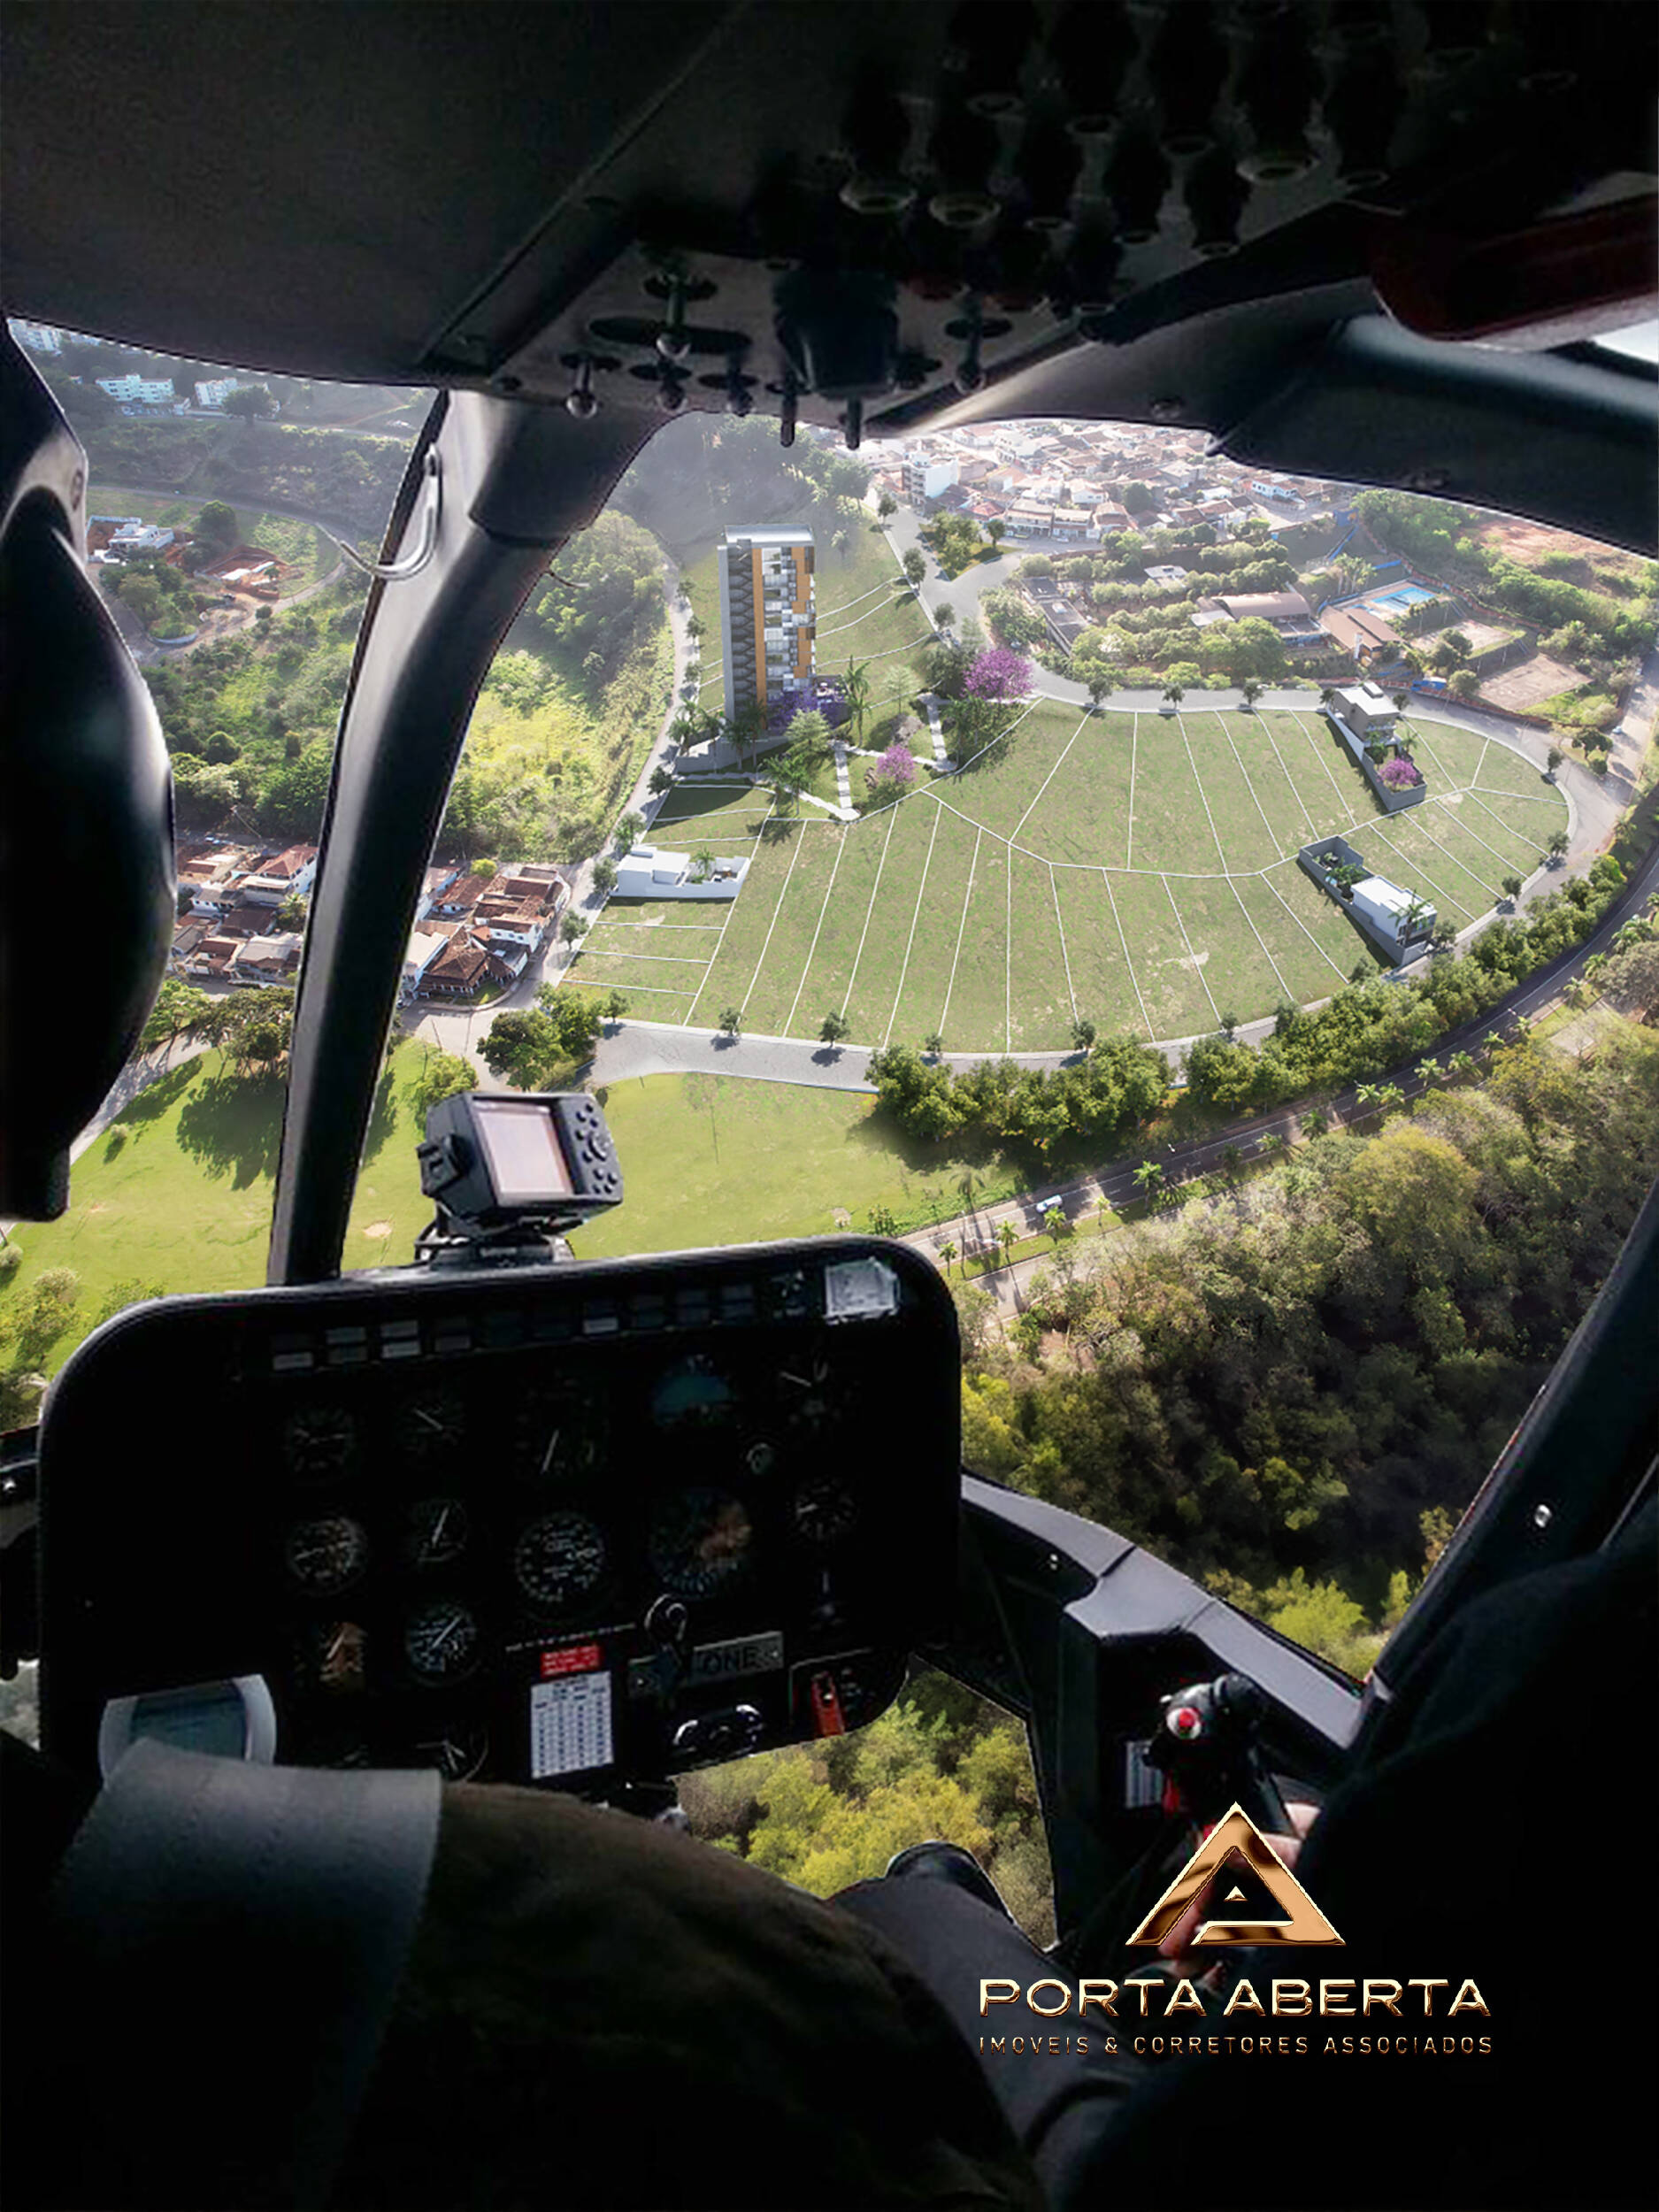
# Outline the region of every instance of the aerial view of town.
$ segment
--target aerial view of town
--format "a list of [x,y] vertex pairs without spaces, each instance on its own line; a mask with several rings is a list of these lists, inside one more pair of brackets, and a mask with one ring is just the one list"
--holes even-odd
[[[1222,1233],[1230,1270],[1271,1223],[1356,1204],[1350,1160],[1402,1179],[1395,1235],[1440,1193],[1466,1207],[1492,1114],[1524,1131],[1537,1084],[1571,1085],[1559,1115],[1652,1114],[1644,1021],[1659,998],[1653,900],[1635,898],[1655,848],[1657,571],[1622,549],[1428,498],[1235,467],[1179,428],[1062,421],[1010,422],[849,451],[818,432],[784,449],[769,422],[703,414],[666,425],[531,595],[485,682],[416,916],[347,1249],[353,1266],[406,1260],[425,1219],[411,1153],[427,1106],[476,1084],[592,1088],[604,1105],[627,1172],[627,1204],[576,1238],[581,1256],[859,1227],[908,1237],[951,1282],[968,1346],[964,1417],[975,1463],[1193,1550],[1182,1486],[1210,1466],[1202,1563],[1292,1631],[1355,1664],[1380,1632],[1390,1572],[1419,1568],[1445,1509],[1468,1494],[1561,1323],[1493,1330],[1489,1290],[1425,1273],[1393,1328],[1418,1379],[1387,1420],[1434,1431],[1438,1391],[1465,1394],[1461,1438],[1422,1446],[1439,1470],[1375,1516],[1338,1502],[1384,1432],[1338,1439],[1310,1409],[1333,1359],[1355,1380],[1373,1356],[1332,1330],[1286,1356],[1285,1402],[1266,1426],[1202,1388],[1185,1436],[1135,1416],[1094,1473],[1052,1472],[1074,1365],[1118,1341],[1162,1402],[1199,1345],[1156,1320]],[[420,395],[251,376],[14,325],[89,453],[88,564],[155,698],[173,764],[180,894],[171,972],[137,1057],[83,1143],[70,1214],[12,1240],[8,1400],[17,1412],[98,1318],[150,1290],[253,1283],[263,1273],[291,1023],[333,748],[371,557],[419,422]],[[1282,1547],[1248,1535],[1263,1464],[1318,1534],[1296,1552],[1312,1583],[1285,1582]]]

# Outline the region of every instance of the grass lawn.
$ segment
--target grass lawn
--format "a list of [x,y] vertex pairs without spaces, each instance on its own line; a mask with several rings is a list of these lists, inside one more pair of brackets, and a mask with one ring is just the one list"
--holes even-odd
[[[579,1258],[834,1233],[843,1212],[855,1228],[868,1229],[871,1208],[885,1206],[905,1228],[959,1213],[963,1164],[923,1147],[907,1148],[865,1095],[704,1074],[657,1076],[612,1084],[600,1094],[623,1166],[626,1201],[615,1213],[578,1232],[571,1240]],[[1025,1179],[999,1156],[975,1171],[979,1203],[1014,1195]]]
[[[1448,726],[1417,730],[1431,798],[1402,815],[1385,817],[1356,769],[1317,717],[1296,713],[1085,714],[1051,701],[1010,713],[1010,731],[968,772],[921,784],[903,799],[841,827],[816,814],[767,824],[754,795],[733,785],[680,787],[664,809],[664,837],[753,851],[754,867],[721,937],[675,941],[642,928],[605,927],[577,965],[577,980],[641,987],[635,1013],[680,1020],[695,989],[695,1022],[713,1025],[725,1005],[742,1006],[750,1030],[814,1038],[827,1010],[844,1011],[860,1047],[943,1033],[952,1051],[1064,1050],[1074,1016],[1165,1041],[1207,1032],[1225,1011],[1249,1022],[1288,998],[1307,1004],[1341,987],[1366,948],[1351,924],[1295,865],[1298,846],[1340,829],[1376,868],[1462,925],[1493,911],[1503,874],[1530,874],[1565,810],[1564,800],[1508,749]],[[687,963],[708,961],[700,985]],[[613,904],[607,925],[629,918]]]
[[[13,1298],[44,1268],[71,1268],[81,1277],[81,1296],[74,1319],[47,1363],[53,1372],[92,1325],[113,1286],[132,1281],[165,1292],[255,1287],[265,1277],[285,1084],[280,1079],[229,1074],[217,1052],[183,1062],[141,1094],[73,1167],[71,1207],[58,1222],[21,1225],[13,1238],[25,1257],[4,1297]],[[405,1092],[423,1064],[421,1048],[405,1044],[381,1080],[347,1238],[344,1263],[353,1268],[408,1261],[432,1208],[420,1194],[414,1149],[424,1128]]]

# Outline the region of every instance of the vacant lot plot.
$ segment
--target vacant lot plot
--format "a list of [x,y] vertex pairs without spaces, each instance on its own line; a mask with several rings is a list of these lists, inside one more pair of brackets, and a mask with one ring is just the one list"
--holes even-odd
[[1329,995],[1370,955],[1351,921],[1295,864],[1297,848],[1336,830],[1348,836],[1371,866],[1463,926],[1495,910],[1504,874],[1529,874],[1566,811],[1562,795],[1508,748],[1447,724],[1412,726],[1431,797],[1405,814],[1385,818],[1356,767],[1314,713],[1087,714],[1047,701],[1010,710],[1010,731],[968,772],[921,784],[903,800],[845,826],[818,814],[778,818],[745,786],[680,787],[662,811],[656,833],[666,844],[750,855],[749,878],[731,906],[612,902],[575,964],[574,983],[627,994],[638,1016],[714,1026],[726,1007],[740,1008],[750,1033],[816,1038],[826,1014],[843,1014],[857,1048],[943,1034],[951,1051],[1064,1050],[1076,1018],[1169,1041]]

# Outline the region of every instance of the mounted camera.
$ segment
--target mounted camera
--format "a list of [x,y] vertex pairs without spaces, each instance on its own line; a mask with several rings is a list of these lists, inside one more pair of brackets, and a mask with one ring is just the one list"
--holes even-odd
[[588,1094],[497,1094],[472,1092],[452,1096],[428,1110],[426,1140],[416,1148],[423,1194],[435,1202],[435,1219],[417,1242],[417,1263],[502,1263],[570,1256],[561,1233],[623,1202],[621,1169],[601,1110]]

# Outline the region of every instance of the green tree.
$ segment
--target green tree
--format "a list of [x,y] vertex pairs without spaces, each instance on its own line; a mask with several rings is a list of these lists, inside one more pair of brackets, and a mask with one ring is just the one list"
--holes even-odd
[[617,864],[607,856],[601,856],[593,864],[593,880],[596,889],[606,895],[614,890],[618,879]]
[[199,1029],[216,1002],[208,993],[171,976],[164,979],[138,1041],[141,1051],[170,1047],[180,1037]]
[[566,911],[560,926],[560,935],[563,941],[569,944],[577,944],[588,932],[590,925],[586,918],[573,911]]
[[721,1012],[718,1022],[718,1029],[720,1033],[735,1040],[741,1033],[743,1022],[742,1010],[734,1006],[729,1006]]
[[630,1002],[625,994],[619,989],[613,989],[607,995],[603,1002],[603,1012],[606,1020],[611,1023],[619,1022],[626,1014]]
[[665,764],[658,763],[652,770],[649,781],[648,788],[653,795],[662,796],[673,788],[675,779]]
[[1148,486],[1136,479],[1125,484],[1122,490],[1121,502],[1126,511],[1133,515],[1143,514],[1155,511],[1157,503]]
[[1080,1053],[1087,1053],[1094,1044],[1098,1033],[1095,1024],[1087,1018],[1079,1018],[1073,1022],[1071,1033],[1074,1049]]
[[944,1271],[949,1277],[950,1266],[958,1256],[958,1247],[954,1240],[947,1239],[940,1246],[941,1257],[944,1263]]
[[1518,899],[1523,888],[1523,879],[1517,874],[1512,872],[1505,875],[1502,879],[1501,886],[1502,893],[1512,901]]
[[1552,745],[1548,749],[1547,758],[1547,775],[1552,780],[1565,758],[1565,755],[1559,746]]
[[618,849],[626,852],[636,843],[643,833],[645,824],[643,816],[631,810],[623,814],[617,822],[613,834],[613,841]]
[[905,577],[913,589],[918,588],[925,579],[926,572],[926,557],[918,549],[912,547],[904,553],[902,565]]
[[433,1107],[448,1099],[479,1087],[479,1077],[471,1061],[464,1056],[428,1048],[420,1068],[409,1085],[408,1096],[421,1121]]
[[931,1033],[924,1040],[923,1048],[925,1053],[935,1058],[942,1057],[945,1048],[944,1038],[941,1033],[936,1031]]
[[81,1298],[80,1277],[73,1269],[57,1268],[42,1271],[13,1306],[0,1310],[12,1346],[16,1363],[26,1370],[38,1368],[70,1325]]
[[266,385],[242,385],[227,396],[223,403],[223,411],[227,415],[249,420],[268,419],[278,412],[278,404]]
[[696,882],[706,882],[712,875],[716,864],[717,856],[711,848],[705,844],[695,848],[690,856],[691,879]]
[[826,1016],[820,1026],[819,1035],[822,1041],[835,1047],[841,1046],[850,1034],[850,1024],[842,1010],[832,1009]]
[[[197,540],[222,553],[233,548],[240,541],[241,526],[235,511],[225,501],[212,500],[204,504],[197,517],[194,534]],[[217,557],[217,554],[210,551],[208,557]]]
[[877,503],[877,512],[879,520],[885,522],[897,511],[897,503],[889,493],[884,490],[879,496]]

